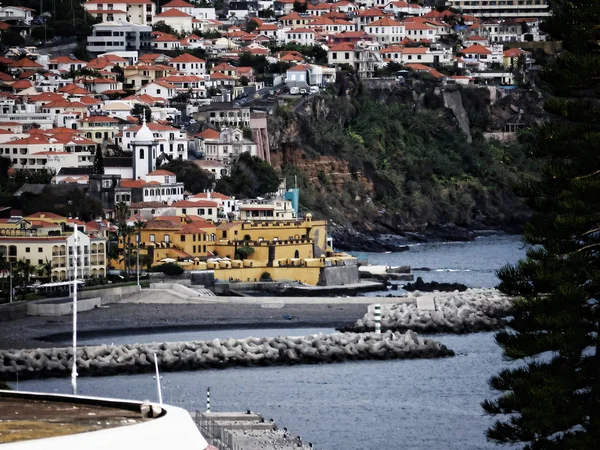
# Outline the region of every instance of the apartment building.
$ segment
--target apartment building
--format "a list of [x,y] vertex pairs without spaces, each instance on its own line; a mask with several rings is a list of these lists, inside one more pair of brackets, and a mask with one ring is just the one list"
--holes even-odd
[[459,9],[465,14],[487,18],[516,18],[520,17],[535,18],[549,17],[550,13],[549,4],[548,0],[498,0],[494,1],[488,0],[447,0],[446,4],[453,8]]
[[207,138],[199,140],[199,150],[204,153],[206,159],[219,161],[230,162],[237,160],[242,153],[249,153],[253,156],[257,156],[257,145],[251,140],[244,138],[242,130],[238,128],[225,128],[218,134],[218,138]]
[[88,0],[82,4],[87,12],[94,17],[100,17],[103,22],[111,22],[117,20],[121,20],[135,24],[144,25],[152,25],[153,18],[156,13],[156,8],[155,3],[151,0]]
[[13,167],[38,171],[49,169],[57,171],[62,167],[92,167],[96,146],[93,141],[76,134],[47,134],[37,133],[25,137],[0,144],[0,155],[11,159]]
[[87,50],[92,54],[96,56],[105,53],[133,51],[149,51],[152,47],[152,27],[148,25],[144,25],[122,21],[113,21],[109,22],[104,22],[94,25],[92,33],[87,39]]
[[[88,233],[79,228],[76,234],[71,230],[59,231],[54,223],[46,221],[45,216],[50,213],[37,214],[42,218],[35,221],[41,224],[37,227],[30,226],[16,230],[2,230],[4,224],[0,222],[0,259],[7,259],[14,264],[21,259],[34,266],[39,266],[47,262],[51,262],[51,277],[52,281],[72,279],[74,275],[74,258],[77,254],[78,278],[101,277],[106,276],[106,237],[100,232],[94,230]],[[76,247],[76,236],[79,243]]]
[[250,108],[246,107],[237,107],[230,103],[212,103],[210,106],[200,107],[198,112],[194,114],[195,120],[206,123],[216,128],[241,128],[250,126]]

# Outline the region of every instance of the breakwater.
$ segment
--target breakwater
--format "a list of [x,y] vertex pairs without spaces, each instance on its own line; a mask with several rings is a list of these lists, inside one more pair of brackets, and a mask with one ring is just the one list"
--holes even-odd
[[[345,333],[319,334],[302,337],[253,338],[167,343],[108,345],[83,347],[76,350],[79,376],[97,376],[133,373],[150,372],[154,370],[154,354],[157,355],[160,368],[165,371],[194,370],[242,366],[309,364],[339,362],[350,360],[421,358],[431,358],[453,356],[454,352],[434,340],[421,338],[412,331],[402,333],[390,331],[382,334],[368,333]],[[66,376],[70,374],[73,354],[71,348],[52,348],[50,349],[8,350],[0,351],[0,380],[12,381],[17,373],[23,378]]]
[[[381,305],[381,330],[405,331],[412,330],[421,333],[463,333],[494,330],[503,326],[503,318],[510,314],[512,307],[512,299],[504,295],[495,289],[468,289],[463,292],[424,294],[417,292],[410,293],[402,299],[413,299],[413,302],[389,305]],[[368,312],[352,326],[344,328],[344,331],[366,332],[375,329],[375,319],[373,307]],[[433,308],[425,309],[419,307],[419,296],[431,296]]]

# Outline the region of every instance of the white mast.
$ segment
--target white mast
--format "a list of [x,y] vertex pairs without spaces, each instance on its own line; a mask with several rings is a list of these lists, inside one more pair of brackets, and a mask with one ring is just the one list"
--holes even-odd
[[79,254],[79,248],[78,243],[79,239],[78,234],[78,228],[77,224],[74,224],[74,252],[73,263],[74,275],[73,298],[73,360],[71,378],[71,383],[73,391],[73,395],[77,395],[77,362],[76,358],[77,348],[77,276],[77,261]]

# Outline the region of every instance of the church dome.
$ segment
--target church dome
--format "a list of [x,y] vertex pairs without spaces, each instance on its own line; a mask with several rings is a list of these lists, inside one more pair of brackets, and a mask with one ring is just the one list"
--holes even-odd
[[134,138],[135,142],[150,142],[154,140],[154,137],[152,132],[144,121],[141,127],[137,132]]

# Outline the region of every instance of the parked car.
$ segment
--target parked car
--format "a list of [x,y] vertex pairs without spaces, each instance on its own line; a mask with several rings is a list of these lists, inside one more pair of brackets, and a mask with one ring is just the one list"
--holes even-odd
[[301,92],[299,88],[295,86],[291,87],[290,86],[289,93],[292,95],[297,95]]
[[308,93],[308,92],[305,88],[301,88],[303,89],[300,89],[300,94],[303,95],[307,95]]
[[314,94],[319,92],[319,87],[317,86],[311,86],[310,89],[310,94]]

